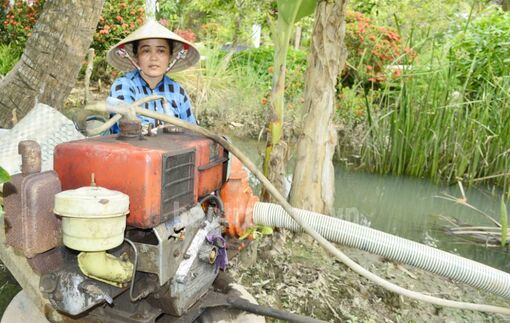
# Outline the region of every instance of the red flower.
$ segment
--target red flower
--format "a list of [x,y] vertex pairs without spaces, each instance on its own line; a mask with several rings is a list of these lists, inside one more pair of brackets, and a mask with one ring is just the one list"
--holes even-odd
[[120,22],[121,22],[123,21],[123,17],[119,15],[117,17],[116,15],[116,20]]

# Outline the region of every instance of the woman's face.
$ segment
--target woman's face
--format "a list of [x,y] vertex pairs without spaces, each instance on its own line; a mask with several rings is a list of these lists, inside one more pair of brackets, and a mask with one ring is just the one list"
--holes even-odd
[[170,50],[168,42],[166,39],[158,39],[148,39],[140,40],[138,44],[138,49],[136,57],[138,64],[144,75],[152,79],[161,78],[165,74],[169,64],[170,56]]

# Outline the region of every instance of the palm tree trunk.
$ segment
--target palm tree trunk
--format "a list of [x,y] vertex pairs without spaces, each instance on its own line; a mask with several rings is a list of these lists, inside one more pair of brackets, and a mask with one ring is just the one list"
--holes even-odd
[[43,103],[62,110],[64,101],[74,86],[80,67],[90,45],[102,8],[104,0],[47,0],[31,36],[28,40],[21,59],[0,83],[0,127],[7,128],[11,126],[12,111],[15,110],[18,118],[22,118],[33,108],[36,103]]
[[310,52],[308,59],[308,66],[305,77],[305,114],[303,131],[298,140],[297,157],[290,197],[290,203],[296,207],[327,214],[332,214],[335,193],[334,186],[334,171],[332,159],[337,141],[336,130],[332,122],[335,111],[337,78],[345,63],[347,54],[344,43],[345,27],[346,0],[336,0],[332,1],[320,0],[316,12]]

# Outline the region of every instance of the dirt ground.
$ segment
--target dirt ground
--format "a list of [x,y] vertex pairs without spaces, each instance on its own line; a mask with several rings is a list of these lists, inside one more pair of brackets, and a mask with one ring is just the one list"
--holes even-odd
[[[242,284],[262,304],[333,322],[510,322],[510,318],[502,315],[439,307],[397,295],[382,288],[353,272],[348,267],[331,257],[317,244],[305,238],[287,232],[253,243],[233,261],[230,272],[238,283]],[[434,296],[457,301],[480,303],[509,307],[510,301],[483,291],[446,279],[412,267],[398,264],[359,250],[338,246],[341,250],[354,260],[372,272],[402,287]]]

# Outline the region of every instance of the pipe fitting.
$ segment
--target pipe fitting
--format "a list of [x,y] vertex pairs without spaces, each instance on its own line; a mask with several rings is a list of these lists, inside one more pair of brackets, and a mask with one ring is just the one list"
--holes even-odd
[[220,190],[220,196],[224,206],[224,213],[228,224],[226,231],[230,236],[234,237],[243,235],[245,230],[253,225],[253,206],[259,201],[258,197],[254,195],[252,190],[248,182],[248,174],[242,167],[241,161],[232,155],[231,164],[230,177]]
[[126,287],[131,280],[134,266],[129,260],[124,260],[122,256],[118,258],[103,251],[97,252],[81,252],[78,256],[78,265],[83,274],[89,277],[120,288]]

